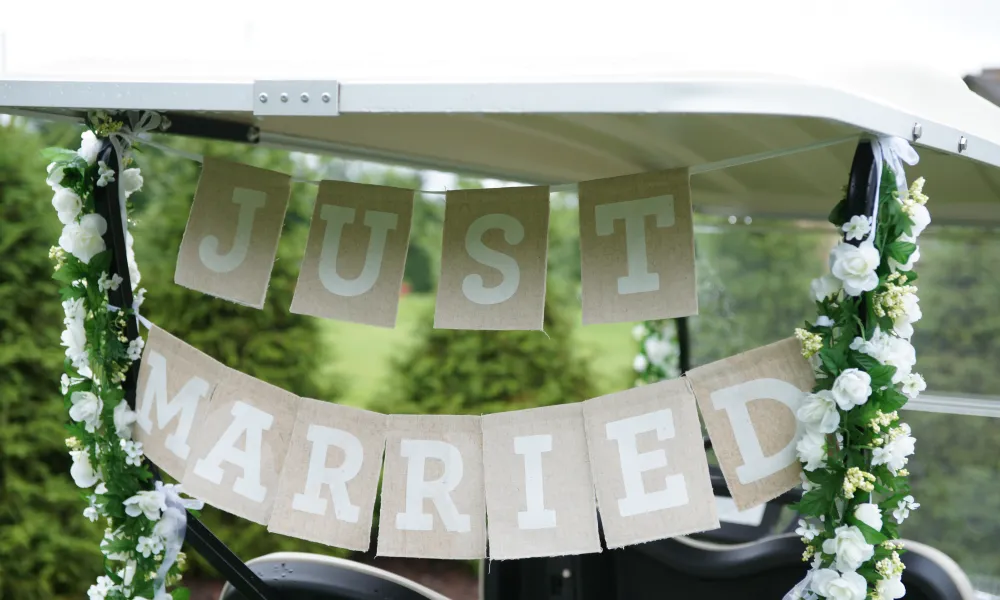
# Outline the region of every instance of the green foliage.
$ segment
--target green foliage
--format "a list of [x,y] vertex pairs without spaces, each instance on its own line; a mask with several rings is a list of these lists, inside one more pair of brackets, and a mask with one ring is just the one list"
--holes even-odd
[[434,329],[432,312],[425,313],[419,328],[417,342],[395,363],[391,390],[374,403],[373,409],[383,412],[406,414],[481,414],[585,400],[591,396],[593,388],[584,362],[577,356],[571,343],[572,325],[567,318],[567,312],[557,308],[564,305],[565,295],[554,282],[550,282],[546,300],[545,333],[525,331],[466,331]]
[[0,483],[0,598],[23,600],[79,597],[100,572],[102,558],[98,545],[103,529],[81,517],[86,503],[69,475],[70,460],[65,445],[67,416],[58,392],[64,356],[60,344],[63,314],[60,304],[59,286],[53,279],[48,253],[59,237],[60,225],[50,203],[52,192],[44,182],[46,162],[42,158],[37,137],[15,126],[0,127],[0,250],[5,258],[0,263]]

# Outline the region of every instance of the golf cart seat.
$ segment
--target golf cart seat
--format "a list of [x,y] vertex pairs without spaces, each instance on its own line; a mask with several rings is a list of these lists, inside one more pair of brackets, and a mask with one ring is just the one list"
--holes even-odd
[[[449,600],[444,596],[398,575],[367,565],[343,559],[314,554],[291,552],[281,552],[270,554],[248,561],[247,566],[268,585],[273,587],[283,599],[296,600]],[[246,600],[244,596],[227,582],[218,600]]]

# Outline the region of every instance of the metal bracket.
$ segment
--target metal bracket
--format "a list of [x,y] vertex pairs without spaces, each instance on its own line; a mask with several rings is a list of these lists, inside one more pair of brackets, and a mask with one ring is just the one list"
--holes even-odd
[[339,82],[331,80],[259,80],[254,82],[253,99],[253,115],[258,116],[337,116],[339,112]]

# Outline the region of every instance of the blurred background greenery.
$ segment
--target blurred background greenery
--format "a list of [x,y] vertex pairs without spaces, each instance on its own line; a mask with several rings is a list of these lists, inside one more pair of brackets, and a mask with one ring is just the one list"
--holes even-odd
[[[199,174],[198,164],[150,149],[139,157],[146,185],[136,197],[136,252],[147,293],[143,313],[155,323],[234,368],[301,395],[387,412],[473,414],[576,401],[632,386],[633,323],[580,327],[577,215],[573,196],[554,195],[550,228],[546,333],[433,330],[432,319],[444,208],[439,198],[423,197],[417,201],[397,326],[390,330],[305,317],[288,312],[316,188],[296,183],[264,311],[242,307],[173,285],[174,263]],[[100,570],[99,529],[80,516],[85,505],[69,477],[58,383],[61,370],[61,312],[47,254],[60,233],[39,151],[48,144],[76,148],[79,129],[16,119],[0,124],[0,342],[0,599],[80,598]],[[810,280],[823,272],[828,249],[837,239],[829,226],[812,223],[745,221],[698,214],[696,218],[700,316],[690,319],[694,364],[703,364],[786,337],[814,311],[808,293]],[[911,469],[916,495],[922,506],[904,526],[904,536],[934,545],[956,559],[974,578],[1000,574],[1000,420],[913,412],[906,415],[919,441]],[[917,327],[918,365],[934,391],[995,394],[1000,382],[1000,288],[992,275],[1000,260],[1000,244],[991,231],[938,229],[923,240],[919,283],[924,317]],[[304,176],[421,188],[422,173],[225,143],[170,139],[170,145]],[[245,560],[277,549],[343,554],[337,550],[268,533],[264,528],[208,508],[204,520]],[[189,581],[215,577],[209,566],[193,555]],[[461,180],[461,187],[475,187],[482,182]],[[926,185],[933,201],[933,181]]]

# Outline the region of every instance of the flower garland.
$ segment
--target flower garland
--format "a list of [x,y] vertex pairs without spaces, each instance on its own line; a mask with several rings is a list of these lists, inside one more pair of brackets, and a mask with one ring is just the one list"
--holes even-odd
[[[820,314],[814,323],[794,332],[816,372],[818,382],[796,413],[806,432],[796,447],[803,468],[803,498],[796,508],[803,517],[796,531],[806,545],[803,560],[813,562],[809,575],[789,595],[795,599],[894,600],[904,596],[898,527],[918,505],[910,493],[905,466],[916,445],[908,425],[900,421],[898,410],[927,387],[922,376],[913,371],[916,359],[910,340],[914,322],[921,318],[913,265],[920,259],[916,239],[930,222],[922,177],[909,188],[884,185],[880,191],[875,219],[845,214],[845,200],[831,214],[830,221],[844,233],[844,240],[830,254],[830,273],[812,282],[811,290]],[[882,172],[882,182],[893,182],[899,174],[887,163]]]
[[633,338],[639,343],[639,351],[633,361],[633,370],[638,374],[634,386],[653,383],[663,380],[676,378],[680,375],[678,364],[679,351],[675,329],[672,320],[654,320],[637,324],[632,331]]
[[[138,416],[127,404],[122,384],[131,365],[141,357],[144,343],[141,336],[131,341],[125,336],[126,318],[134,317],[144,295],[130,237],[126,232],[126,255],[130,281],[135,297],[134,307],[109,307],[107,292],[117,290],[124,280],[117,274],[109,275],[112,255],[103,238],[109,225],[96,210],[96,190],[116,181],[127,198],[142,188],[143,179],[138,167],[127,168],[118,173],[98,157],[106,139],[117,134],[121,139],[125,125],[104,113],[95,113],[77,151],[50,148],[44,152],[50,160],[47,181],[54,193],[52,202],[63,228],[58,244],[49,251],[55,265],[54,279],[60,282],[66,328],[62,335],[66,358],[60,387],[70,418],[66,443],[72,458],[71,475],[87,503],[82,515],[94,523],[103,517],[108,525],[100,545],[105,558],[105,571],[88,590],[89,600],[178,600],[187,596],[187,590],[165,591],[165,585],[178,583],[184,563],[183,552],[172,557],[169,546],[177,521],[169,518],[171,500],[178,499],[179,487],[158,483],[150,490],[153,473],[144,461],[142,442],[132,440],[132,425]],[[122,166],[131,164],[131,141],[125,145]]]

